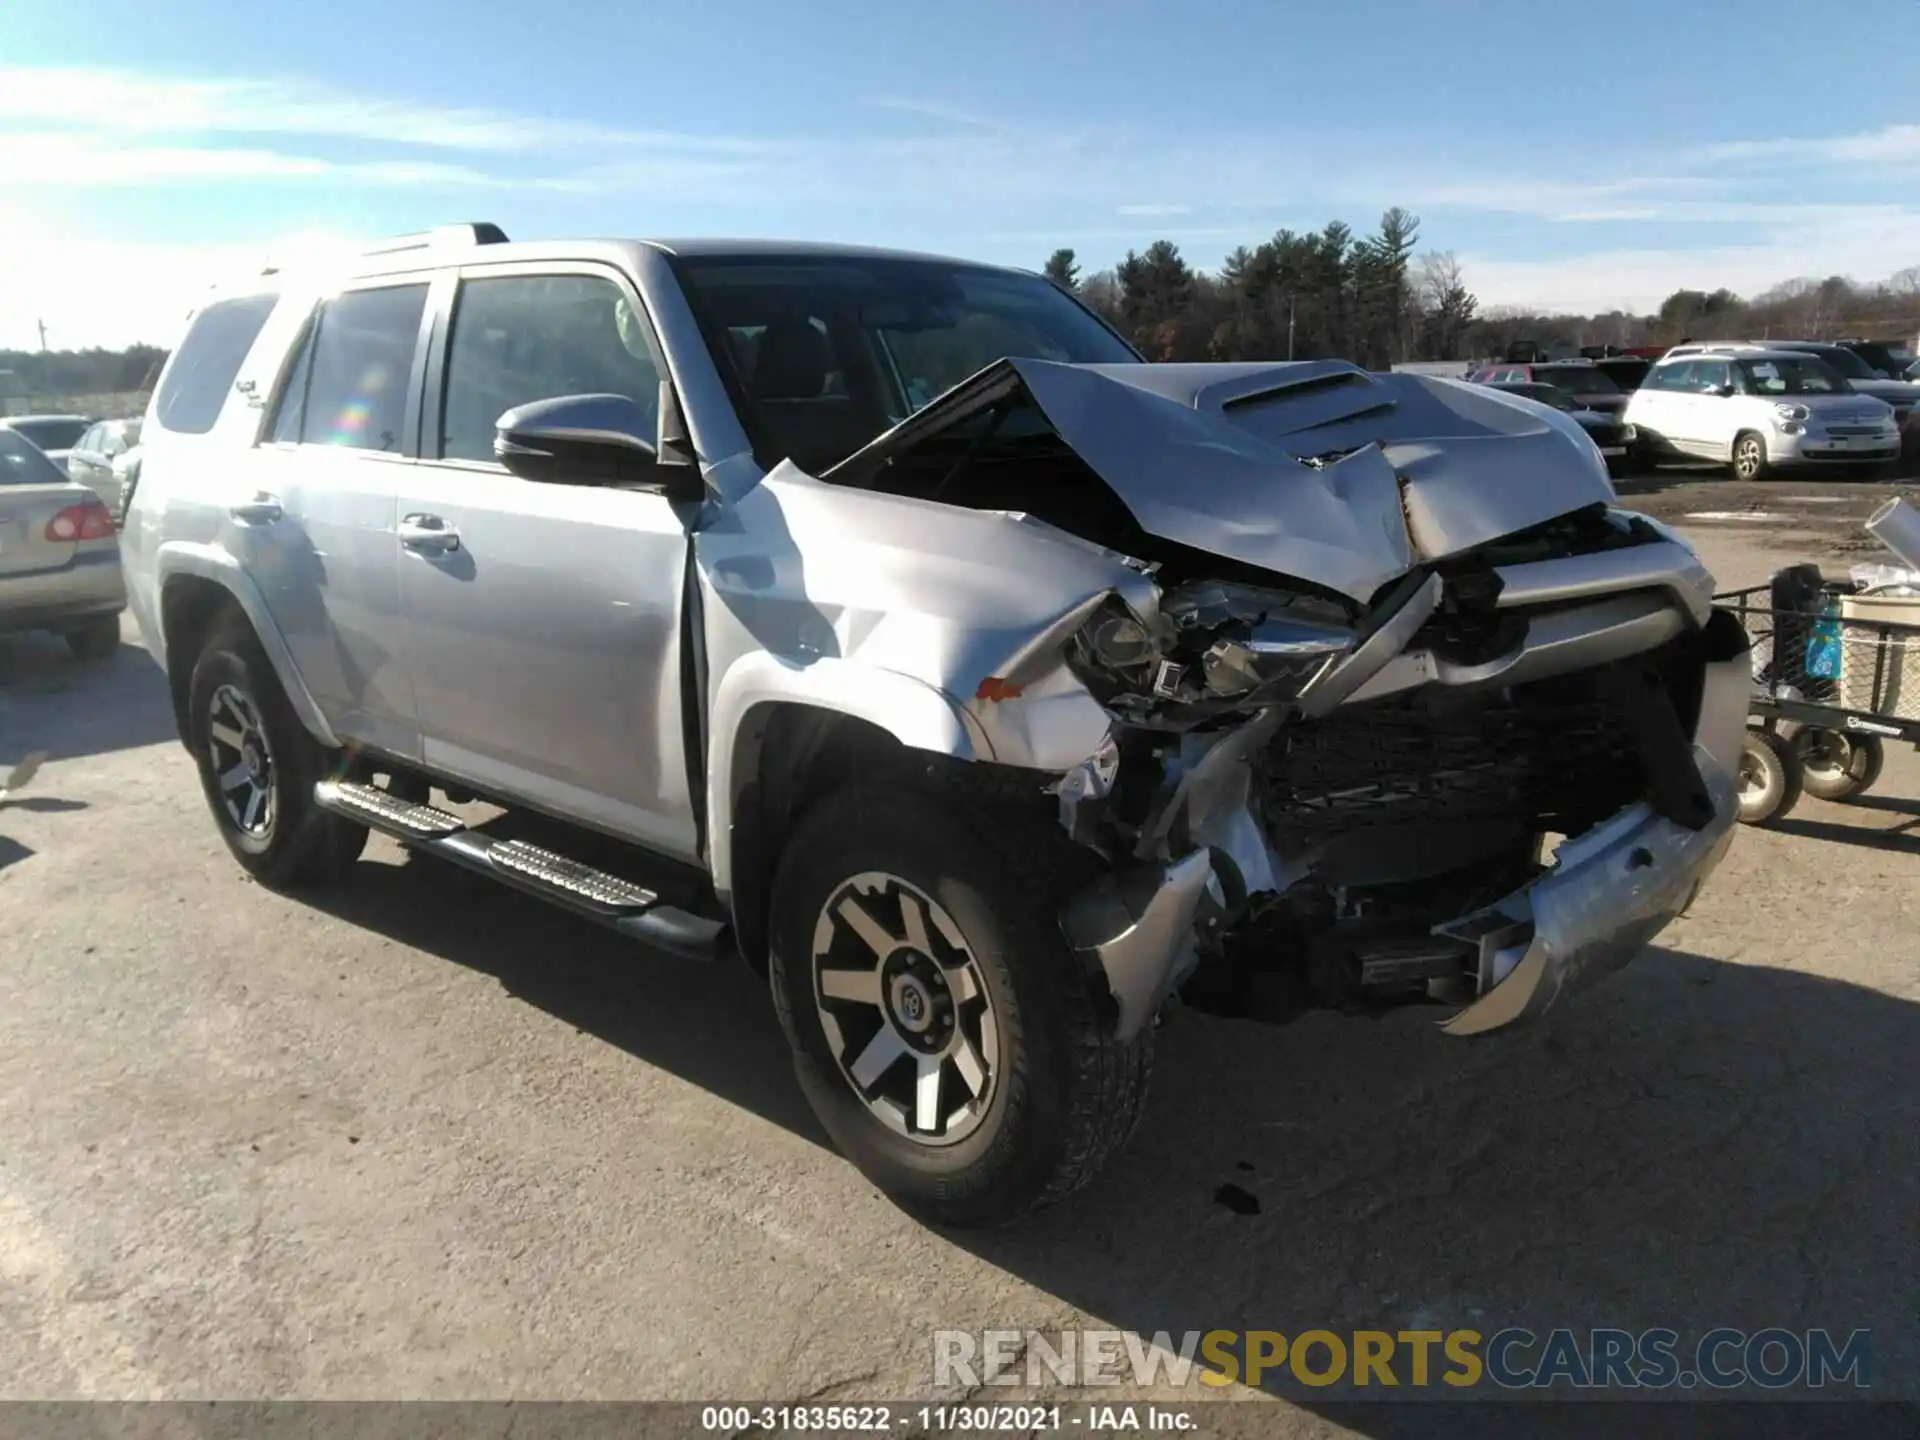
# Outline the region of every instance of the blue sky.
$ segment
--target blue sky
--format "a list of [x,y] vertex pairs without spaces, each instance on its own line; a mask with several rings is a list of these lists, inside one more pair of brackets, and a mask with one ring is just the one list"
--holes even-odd
[[1794,275],[1841,273],[1872,280],[1920,263],[1920,16],[1911,0],[1856,0],[1831,8],[1748,0],[1594,3],[1138,3],[705,0],[670,5],[594,0],[265,0],[238,6],[213,0],[71,0],[17,8],[0,31],[0,347],[32,344],[41,318],[55,346],[170,340],[181,308],[220,270],[293,250],[475,217],[498,221],[513,235],[718,233],[865,240],[1037,267],[1056,245],[1072,245],[1090,270],[1164,235],[1203,267],[1282,226],[1314,229],[1337,216],[1364,230],[1392,203],[1421,215],[1423,246],[1456,252],[1483,303],[1650,307],[1679,284],[1757,291]]

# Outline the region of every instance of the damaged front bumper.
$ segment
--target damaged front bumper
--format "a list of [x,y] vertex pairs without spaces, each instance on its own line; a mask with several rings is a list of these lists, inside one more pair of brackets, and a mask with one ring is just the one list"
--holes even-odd
[[[1465,944],[1477,952],[1470,1002],[1442,1026],[1451,1035],[1482,1034],[1540,1016],[1560,999],[1622,966],[1686,909],[1731,845],[1738,807],[1737,769],[1750,683],[1744,636],[1733,636],[1722,615],[1707,626],[1719,638],[1704,670],[1691,754],[1712,809],[1697,827],[1684,825],[1660,813],[1650,801],[1636,803],[1561,845],[1550,869],[1498,902],[1433,927],[1433,933]],[[1104,877],[1069,903],[1060,920],[1074,950],[1103,972],[1115,1003],[1115,1033],[1124,1040],[1139,1031],[1195,968],[1197,923],[1208,900],[1226,902],[1214,861],[1221,848],[1209,845],[1164,865],[1133,863]],[[1256,741],[1273,720],[1245,727]]]
[[1717,814],[1705,828],[1690,831],[1640,803],[1561,847],[1551,872],[1492,906],[1439,928],[1440,933],[1478,944],[1478,998],[1442,1026],[1452,1035],[1480,1034],[1539,1016],[1564,996],[1623,966],[1686,908],[1731,845],[1738,794],[1732,777],[1708,772],[1708,755],[1695,749]]

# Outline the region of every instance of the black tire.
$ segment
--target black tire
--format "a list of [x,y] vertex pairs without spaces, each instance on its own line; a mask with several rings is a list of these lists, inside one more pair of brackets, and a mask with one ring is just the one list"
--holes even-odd
[[1879,737],[1808,726],[1801,729],[1793,738],[1794,749],[1801,766],[1803,791],[1825,801],[1843,801],[1867,791],[1879,779],[1884,763],[1884,745]]
[[1742,431],[1734,437],[1730,453],[1730,461],[1735,479],[1754,483],[1768,478],[1771,469],[1764,437],[1755,431]]
[[1800,797],[1803,781],[1801,765],[1792,744],[1777,734],[1769,731],[1748,729],[1742,749],[1740,765],[1739,821],[1744,824],[1762,826],[1777,822],[1791,812]]
[[79,628],[67,632],[64,638],[75,658],[88,661],[108,658],[117,652],[120,644],[120,628],[118,615],[92,617]]
[[[1080,1188],[1133,1131],[1142,1112],[1151,1070],[1152,1025],[1125,1044],[1112,1038],[1104,985],[1076,962],[1053,920],[1067,875],[1081,863],[1034,827],[1032,843],[1022,846],[998,826],[991,841],[974,831],[981,807],[910,790],[851,787],[829,796],[806,815],[786,846],[771,898],[769,970],[776,1006],[794,1052],[797,1077],[814,1111],[843,1154],[897,1204],[925,1221],[961,1228],[1010,1224]],[[884,1124],[848,1076],[821,1019],[813,951],[816,926],[853,876],[883,871],[934,902],[957,927],[988,995],[999,1042],[988,1097],[974,1128],[950,1144],[917,1140]]]
[[[313,800],[315,782],[344,768],[338,755],[324,750],[299,721],[260,645],[243,618],[234,615],[217,627],[196,659],[189,686],[188,713],[190,743],[211,812],[229,850],[244,869],[264,885],[283,889],[339,877],[359,856],[367,841],[368,829],[320,809]],[[216,765],[214,701],[225,692],[227,702],[238,696],[264,736],[265,761],[258,783],[245,782],[265,797],[254,826],[243,825],[250,811],[233,814]],[[218,741],[230,775],[238,747]],[[236,713],[229,704],[222,712],[230,721]],[[223,733],[232,733],[231,723],[221,725]]]

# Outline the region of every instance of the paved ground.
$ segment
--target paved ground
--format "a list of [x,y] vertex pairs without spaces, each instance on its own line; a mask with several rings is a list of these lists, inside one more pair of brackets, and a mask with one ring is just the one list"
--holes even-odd
[[[1183,1014],[1166,1031],[1155,1098],[1142,1134],[1094,1191],[1023,1234],[951,1238],[910,1225],[826,1148],[794,1087],[763,991],[743,971],[673,966],[585,925],[377,840],[350,885],[306,904],[246,882],[217,842],[144,652],[78,668],[59,647],[29,640],[0,657],[0,765],[43,745],[57,757],[0,820],[0,1396],[837,1397],[924,1393],[933,1326],[1196,1328],[1812,1325],[1875,1328],[1876,1387],[1913,1387],[1920,1252],[1920,762],[1901,752],[1866,805],[1805,804],[1780,834],[1746,831],[1697,909],[1630,969],[1542,1028],[1472,1044],[1448,1040],[1417,1012],[1370,1022],[1316,1017],[1284,1030]],[[1727,583],[1757,582],[1782,558],[1766,528],[1697,531]],[[1229,1180],[1258,1197],[1258,1215],[1233,1214],[1214,1195]],[[1318,1434],[1332,1422],[1289,1410],[1286,1428]],[[1392,1424],[1347,1413],[1341,1423],[1383,1434]]]

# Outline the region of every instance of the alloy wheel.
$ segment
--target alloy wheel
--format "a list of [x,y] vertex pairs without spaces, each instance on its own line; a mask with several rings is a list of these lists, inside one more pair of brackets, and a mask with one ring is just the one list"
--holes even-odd
[[814,998],[821,1027],[844,1078],[875,1117],[890,1130],[922,1144],[943,1147],[967,1138],[985,1118],[998,1079],[999,1029],[981,967],[957,924],[940,904],[908,881],[883,872],[862,872],[841,884],[820,909],[812,944]]
[[270,834],[274,819],[274,757],[256,704],[234,685],[221,685],[214,693],[209,706],[208,751],[223,809],[237,832],[261,839]]
[[1736,450],[1734,465],[1736,476],[1744,480],[1751,480],[1758,476],[1763,467],[1764,457],[1760,440],[1750,436],[1742,440]]

